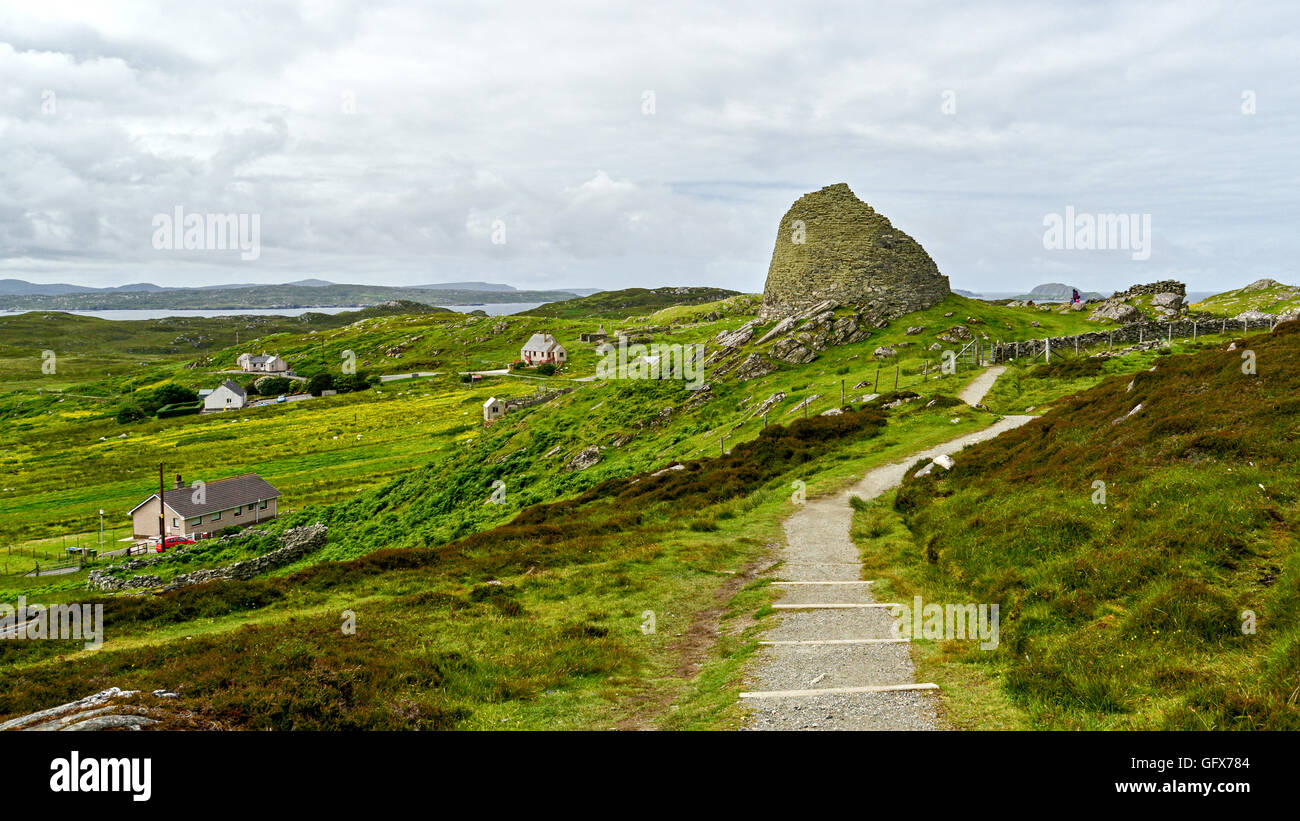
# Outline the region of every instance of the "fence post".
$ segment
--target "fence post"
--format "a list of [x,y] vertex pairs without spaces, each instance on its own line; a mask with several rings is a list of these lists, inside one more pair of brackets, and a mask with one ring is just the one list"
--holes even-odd
[[767,427],[768,423],[768,414],[766,411],[763,415],[763,426],[764,430]]
[[841,381],[841,402],[840,404],[842,408],[845,403],[845,382],[846,380],[842,378]]
[[1167,341],[1170,346],[1172,346],[1172,333],[1173,323],[1171,322],[1168,328],[1168,332]]
[[1113,330],[1108,332],[1108,346],[1107,351],[1110,352],[1113,347],[1113,338],[1114,334]]
[[1051,350],[1050,341],[1050,337],[1045,338],[1045,362],[1050,364],[1050,356]]
[[875,380],[873,386],[873,393],[878,393],[879,374],[880,374],[881,365],[878,361],[875,377]]
[[896,372],[894,389],[896,393],[899,386],[899,381],[901,366],[900,364],[896,363]]
[[1197,321],[1193,320],[1193,335],[1192,340],[1195,342],[1197,339],[1197,333],[1198,329],[1197,325]]
[[1144,326],[1139,326],[1139,344],[1142,344],[1144,340]]

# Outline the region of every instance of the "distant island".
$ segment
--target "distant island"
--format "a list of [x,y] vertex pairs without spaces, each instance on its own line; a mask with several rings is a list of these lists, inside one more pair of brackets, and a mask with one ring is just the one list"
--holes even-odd
[[1104,299],[1107,295],[1097,292],[1085,291],[1074,286],[1061,283],[1045,283],[1034,287],[1028,294],[1020,295],[1016,299],[1027,299],[1040,301],[1063,300],[1069,300],[1072,296],[1072,292],[1077,289],[1082,299]]
[[454,282],[402,287],[333,283],[322,280],[301,280],[293,283],[268,285],[244,284],[170,288],[144,283],[102,288],[62,284],[37,284],[14,279],[0,280],[0,310],[131,310],[185,309],[204,310],[363,307],[395,301],[464,306],[497,303],[542,303],[566,300],[597,293],[599,289],[545,290],[519,290],[510,285],[480,282]]

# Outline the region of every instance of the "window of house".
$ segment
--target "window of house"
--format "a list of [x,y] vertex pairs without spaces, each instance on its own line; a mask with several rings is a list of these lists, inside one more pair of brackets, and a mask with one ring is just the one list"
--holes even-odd
[[200,517],[196,517],[195,522],[196,526],[197,525],[202,523],[202,516],[198,516]]
[[175,518],[173,518],[173,528],[179,528],[179,519]]
[[249,503],[247,507],[249,511],[253,511],[255,508],[255,503]]
[[221,515],[220,511],[215,513],[211,514],[210,519],[211,521],[215,521],[221,519]]
[[260,504],[260,508],[264,510],[267,509],[267,501],[262,501]]
[[238,517],[241,513],[242,508],[234,508],[233,515]]

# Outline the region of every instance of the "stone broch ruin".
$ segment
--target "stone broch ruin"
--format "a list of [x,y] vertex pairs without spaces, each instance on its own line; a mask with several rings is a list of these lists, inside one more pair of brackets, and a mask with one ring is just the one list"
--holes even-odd
[[859,305],[870,314],[888,319],[931,307],[950,294],[949,282],[920,244],[892,226],[889,220],[855,196],[846,183],[838,183],[800,197],[782,218],[764,290],[762,317],[769,318],[784,316],[827,302]]

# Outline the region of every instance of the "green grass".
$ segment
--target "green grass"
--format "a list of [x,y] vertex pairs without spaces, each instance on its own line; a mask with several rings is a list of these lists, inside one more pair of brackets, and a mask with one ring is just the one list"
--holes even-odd
[[[947,689],[971,691],[946,702],[957,726],[1071,729],[1285,729],[1298,727],[1292,702],[1300,661],[1296,611],[1300,560],[1293,525],[1300,482],[1289,444],[1295,437],[1297,375],[1289,365],[1300,351],[1300,325],[1291,323],[1245,342],[1269,368],[1244,376],[1238,353],[1215,350],[1160,359],[1154,372],[1110,376],[1090,390],[1066,398],[1041,419],[964,452],[952,472],[904,482],[889,506],[857,513],[856,534],[870,573],[886,579],[896,596],[922,595],[926,601],[1001,603],[1001,644],[991,653],[957,641],[916,648],[919,668]],[[1259,619],[1258,633],[1244,634],[1242,614],[1249,609]],[[1096,494],[1098,480],[1107,486],[1104,506]],[[1116,423],[1141,401],[1144,410]]]

